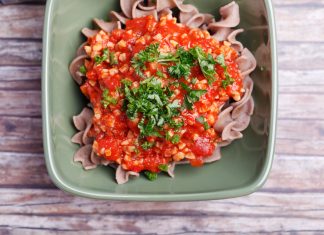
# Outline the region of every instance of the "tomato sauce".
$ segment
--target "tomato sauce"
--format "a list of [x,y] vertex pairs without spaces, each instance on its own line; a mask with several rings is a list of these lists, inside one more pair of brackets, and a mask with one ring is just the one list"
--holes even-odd
[[[238,55],[228,42],[220,42],[212,38],[208,32],[198,29],[193,29],[181,24],[176,23],[176,19],[163,17],[157,22],[151,15],[127,21],[125,29],[116,29],[109,33],[102,31],[88,40],[90,46],[85,46],[85,50],[91,59],[85,60],[86,75],[87,79],[81,87],[83,94],[89,98],[94,110],[93,126],[89,135],[95,138],[93,148],[97,155],[120,164],[124,169],[139,172],[145,170],[153,172],[160,172],[159,166],[174,161],[189,160],[193,166],[202,166],[204,158],[211,156],[221,139],[219,134],[212,128],[217,121],[221,106],[230,99],[239,100],[244,92],[242,85],[242,78],[236,60]],[[177,118],[183,120],[183,126],[176,130],[166,125],[160,131],[164,133],[168,132],[170,136],[177,134],[181,138],[176,144],[164,138],[153,136],[146,136],[145,141],[153,144],[151,148],[145,150],[140,143],[140,132],[138,126],[141,117],[130,119],[126,114],[123,104],[125,100],[125,95],[122,91],[122,80],[126,79],[131,82],[131,89],[138,87],[140,82],[143,78],[137,75],[131,63],[133,57],[152,43],[159,43],[159,52],[164,53],[173,53],[181,46],[186,50],[198,46],[206,53],[210,53],[214,58],[218,55],[223,54],[227,65],[227,71],[233,80],[232,84],[224,88],[222,82],[225,78],[224,68],[217,64],[215,66],[215,82],[209,85],[198,65],[192,68],[189,80],[196,79],[195,83],[189,83],[184,79],[179,79],[194,89],[203,89],[207,91],[193,106],[192,110],[182,109],[180,114]],[[147,63],[144,73],[149,76],[155,75],[160,70],[163,74],[162,82],[168,82],[175,79],[168,75],[168,65],[153,63]],[[185,91],[182,87],[170,85],[170,89],[174,94],[173,98],[184,102]],[[107,106],[103,105],[102,99],[104,90],[108,90],[110,96],[114,102],[110,102]],[[96,57],[101,56],[106,47],[112,56],[99,63],[96,62]],[[209,128],[205,128],[201,122],[197,121],[197,117],[203,117]]]

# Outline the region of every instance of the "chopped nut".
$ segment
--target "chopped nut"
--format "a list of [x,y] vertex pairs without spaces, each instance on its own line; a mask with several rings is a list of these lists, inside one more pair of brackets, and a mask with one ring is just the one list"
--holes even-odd
[[190,152],[186,154],[185,157],[185,158],[190,159],[195,159],[195,155],[191,152]]
[[117,44],[119,47],[124,48],[128,45],[127,44],[125,40],[120,40]]
[[129,70],[129,66],[126,64],[123,65],[123,66],[119,68],[119,70],[120,72],[125,73]]
[[178,144],[178,148],[181,150],[185,148],[186,144],[182,142]]
[[119,55],[119,60],[123,62],[124,61],[125,61],[127,57],[126,58],[126,53],[123,53]]
[[120,145],[124,146],[129,144],[129,140],[126,140],[120,143],[122,144]]
[[179,152],[173,156],[173,159],[176,161],[180,161],[185,158],[185,154],[181,152]]
[[111,156],[111,149],[110,148],[106,150],[105,151],[105,155],[107,156]]
[[170,40],[170,44],[171,42],[172,46],[177,47],[178,44],[179,43],[173,40]]
[[109,74],[112,76],[118,73],[118,69],[116,68],[112,68],[109,70]]

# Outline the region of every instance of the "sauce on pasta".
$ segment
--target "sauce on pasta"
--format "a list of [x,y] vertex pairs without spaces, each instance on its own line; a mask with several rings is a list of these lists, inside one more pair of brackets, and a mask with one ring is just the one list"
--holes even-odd
[[182,24],[177,23],[175,18],[162,17],[157,22],[151,15],[126,21],[126,29],[116,29],[109,33],[102,31],[87,40],[89,45],[84,48],[90,59],[86,60],[82,70],[87,78],[80,90],[89,98],[94,110],[93,126],[88,135],[94,138],[93,149],[97,155],[106,159],[120,164],[124,170],[138,172],[144,171],[153,172],[159,172],[165,170],[164,166],[173,161],[187,160],[194,166],[202,166],[204,158],[211,156],[221,138],[215,131],[213,127],[218,118],[222,106],[231,99],[240,100],[244,92],[242,78],[236,60],[239,54],[226,42],[219,42],[211,37],[208,31],[190,28]]

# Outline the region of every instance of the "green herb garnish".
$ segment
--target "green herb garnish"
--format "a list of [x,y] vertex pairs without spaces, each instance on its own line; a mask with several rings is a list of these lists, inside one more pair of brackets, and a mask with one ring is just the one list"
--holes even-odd
[[159,43],[153,43],[148,46],[143,50],[139,52],[136,56],[133,57],[131,61],[132,65],[136,72],[139,76],[144,77],[142,70],[146,69],[146,63],[148,62],[152,62],[157,61],[157,60],[160,55],[159,50],[158,52]]
[[153,147],[155,144],[154,142],[150,142],[146,141],[140,146],[145,150],[147,150]]
[[172,144],[176,144],[179,143],[180,139],[180,136],[177,134],[176,134],[172,136],[171,141]]
[[213,58],[211,54],[207,54],[199,47],[195,47],[191,49],[190,50],[190,51],[194,58],[197,59],[201,70],[203,74],[207,79],[210,86],[215,80],[215,74],[216,74],[215,70],[215,66],[216,62]]
[[101,103],[105,109],[106,108],[111,104],[117,105],[115,104],[117,104],[117,100],[109,95],[109,91],[108,89],[104,89],[102,95]]
[[157,70],[156,75],[161,78],[163,78],[163,72],[159,70]]
[[197,83],[198,79],[195,77],[196,78],[192,78],[191,83],[192,85],[193,83],[193,85]]
[[178,64],[169,67],[168,70],[169,74],[173,77],[179,79],[183,77],[188,78],[190,74],[191,66],[187,64],[186,64],[176,63]]
[[168,165],[166,164],[162,164],[158,166],[159,170],[163,171],[164,172],[168,172]]
[[109,55],[109,61],[111,65],[117,65],[118,64],[118,60],[116,59],[115,54],[114,52],[110,52]]
[[130,89],[129,85],[125,85],[125,101],[126,113],[129,119],[134,119],[139,116],[143,117],[138,124],[139,131],[141,136],[161,136],[160,132],[164,124],[169,124],[173,122],[173,118],[180,114],[180,106],[179,100],[174,100],[171,104],[169,100],[171,96],[167,88],[163,88],[160,80],[156,78],[152,77],[141,81],[139,87],[135,89]]
[[100,56],[96,55],[94,58],[96,65],[98,65],[102,63],[102,62],[107,60],[109,55],[109,51],[108,48],[105,48],[103,51],[103,52],[102,56]]
[[132,81],[126,79],[122,79],[124,80],[120,80],[122,81],[120,82],[126,86],[131,86],[132,85]]
[[201,117],[196,118],[196,122],[197,121],[203,125],[205,130],[208,130],[210,127],[208,123],[203,116],[199,116]]
[[144,175],[151,181],[153,181],[157,179],[158,174],[154,172],[146,171],[144,171]]
[[188,110],[192,110],[195,102],[199,101],[200,97],[208,91],[204,90],[194,90],[192,89],[187,85],[183,83],[180,83],[180,84],[187,93],[185,96],[184,101],[184,105]]
[[217,55],[216,62],[217,63],[224,69],[225,80],[222,81],[222,86],[224,89],[228,86],[233,84],[236,81],[229,75],[225,61],[225,58],[223,54],[222,54],[218,56]]
[[83,65],[79,68],[79,72],[80,72],[84,75],[85,75],[87,71],[85,66]]
[[230,76],[226,71],[225,73],[225,80],[222,81],[222,86],[224,89],[228,86],[233,84],[235,81],[231,76],[230,78]]

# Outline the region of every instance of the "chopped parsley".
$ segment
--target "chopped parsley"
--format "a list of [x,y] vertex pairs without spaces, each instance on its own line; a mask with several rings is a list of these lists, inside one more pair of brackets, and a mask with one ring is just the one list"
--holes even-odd
[[180,136],[177,134],[176,134],[172,136],[171,136],[169,132],[166,132],[166,137],[165,135],[166,140],[170,141],[172,144],[176,144],[180,142]]
[[215,80],[215,74],[216,74],[215,70],[215,66],[216,62],[213,58],[211,54],[207,54],[199,47],[195,47],[191,49],[190,50],[190,51],[194,58],[197,59],[201,70],[203,74],[207,79],[210,86]]
[[147,150],[153,147],[155,143],[154,142],[150,142],[146,141],[140,146],[145,150]]
[[195,102],[199,101],[200,97],[206,93],[208,91],[204,90],[194,90],[192,89],[187,85],[183,83],[180,83],[180,84],[187,93],[185,96],[184,101],[184,107],[189,110],[192,110]]
[[178,79],[183,78],[181,77],[188,78],[191,72],[191,68],[194,64],[194,58],[190,51],[186,51],[181,47],[179,48],[178,48],[174,56],[169,56],[169,60],[170,60],[176,63],[172,66],[168,68],[168,71],[171,76]]
[[109,48],[107,48],[103,49],[103,51],[102,56],[100,56],[96,55],[94,58],[96,65],[98,65],[107,60],[108,59],[109,59],[109,63],[112,65],[116,65],[118,64],[118,60],[116,59],[115,54],[114,52],[111,52],[107,49]]
[[172,144],[176,144],[179,143],[180,139],[180,136],[177,134],[176,134],[172,136],[171,141]]
[[108,48],[105,48],[103,51],[102,56],[100,56],[96,55],[94,58],[96,65],[98,65],[102,63],[102,62],[107,60],[109,55],[109,51]]
[[158,166],[159,170],[160,170],[164,172],[168,172],[168,165],[166,164],[161,164]]
[[203,116],[199,116],[201,117],[196,118],[196,122],[197,121],[203,125],[205,130],[208,130],[210,127],[208,123]]
[[118,60],[117,60],[114,52],[110,52],[109,55],[109,61],[111,65],[117,65],[118,64]]
[[156,75],[159,77],[163,78],[163,72],[159,70],[157,70]]
[[222,81],[222,86],[224,89],[228,86],[233,84],[235,81],[226,71],[225,74],[225,80]]
[[236,81],[229,75],[225,61],[225,58],[223,54],[222,54],[218,56],[217,55],[216,62],[217,63],[224,69],[225,80],[223,80],[221,85],[222,87],[222,88],[226,89],[227,86],[231,85]]
[[144,174],[147,178],[148,179],[151,181],[153,181],[157,179],[158,174],[157,173],[148,171],[144,171]]
[[141,80],[139,87],[134,89],[130,89],[129,85],[125,85],[124,92],[125,90],[125,101],[126,113],[129,119],[134,119],[140,116],[142,118],[138,124],[139,131],[141,136],[154,136],[161,137],[160,131],[161,131],[164,124],[173,124],[173,118],[180,114],[180,106],[179,100],[174,100],[171,104],[169,100],[171,96],[169,93],[167,88],[163,88],[160,80],[154,77]]
[[104,89],[102,95],[101,103],[105,109],[106,108],[111,104],[115,104],[113,105],[117,104],[117,100],[109,95],[109,91],[108,89]]
[[126,79],[122,79],[124,80],[120,80],[122,81],[120,82],[126,86],[131,86],[132,85],[132,81]]
[[79,72],[83,74],[84,75],[85,75],[87,71],[85,66],[83,65],[79,68]]
[[198,79],[195,77],[196,78],[192,78],[191,83],[192,85],[193,83],[193,85],[197,83]]
[[[146,70],[146,62],[157,62],[164,65],[168,65],[168,63],[173,63],[175,64],[168,67],[168,73],[173,77],[177,79],[184,78],[188,78],[191,72],[191,68],[198,62],[199,65],[203,74],[208,80],[209,84],[212,84],[215,80],[215,66],[216,62],[213,58],[211,54],[207,54],[198,46],[186,51],[183,47],[179,47],[174,54],[166,54],[161,55],[158,49],[159,47],[159,43],[153,43],[137,54],[131,61],[132,65],[136,72],[139,76],[144,77],[143,70]],[[156,75],[161,77],[162,72],[158,71]]]
[[132,65],[136,72],[138,76],[144,77],[142,70],[146,69],[146,63],[149,62],[153,62],[157,60],[160,55],[159,50],[158,52],[159,43],[153,43],[148,46],[143,50],[139,52],[136,56],[133,57],[131,61]]

